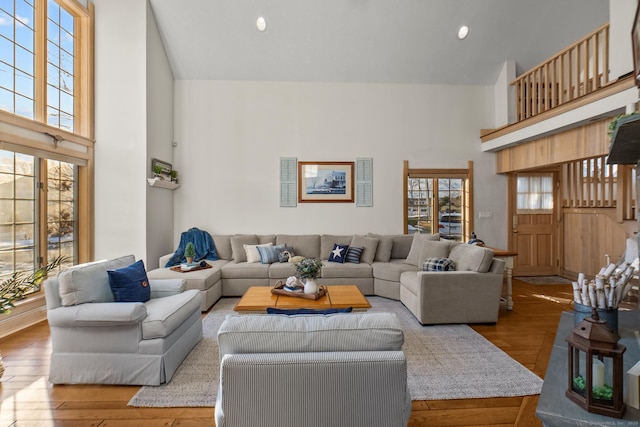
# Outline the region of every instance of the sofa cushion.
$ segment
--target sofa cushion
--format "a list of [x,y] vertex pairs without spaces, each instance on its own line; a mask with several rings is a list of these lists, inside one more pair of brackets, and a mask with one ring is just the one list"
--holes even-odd
[[372,264],[373,274],[374,278],[394,282],[400,282],[400,275],[406,271],[417,271],[417,267],[404,263],[404,260],[392,260],[389,262],[375,262]]
[[185,281],[186,285],[186,289],[206,290],[210,288],[221,279],[221,267],[230,262],[227,260],[221,260],[223,259],[215,261],[205,261],[213,267],[211,268],[189,271],[188,272],[174,271],[167,268],[161,268],[148,271],[147,275],[149,279],[180,279]]
[[368,233],[366,237],[378,239],[378,242],[374,258],[374,262],[389,262],[391,255],[393,244],[393,240],[392,236],[381,235],[379,234]]
[[428,257],[424,262],[422,266],[422,271],[456,271],[455,264],[451,259],[447,258],[433,257]]
[[471,271],[483,273],[488,272],[492,262],[494,253],[490,248],[466,244],[459,244],[453,246],[448,257],[455,263],[457,271]]
[[224,279],[265,279],[269,277],[269,269],[270,265],[258,263],[245,263],[247,262],[238,263],[234,261],[226,264],[221,268],[221,277]]
[[247,244],[243,245],[244,251],[245,249],[246,259],[248,263],[256,263],[261,262],[260,254],[258,250],[258,246],[263,246],[268,247],[274,245],[270,242],[265,244],[259,245],[255,245]]
[[363,251],[360,261],[370,264],[374,261],[379,241],[377,238],[370,237],[359,235],[354,235],[349,246],[362,247]]
[[409,234],[401,234],[399,235],[393,235],[392,238],[393,244],[390,259],[406,259],[408,256],[414,239],[413,235]]
[[201,302],[201,296],[198,290],[188,290],[181,293],[161,298],[152,299],[145,303],[147,311],[147,316],[142,323],[142,331],[143,339],[150,339],[166,337],[170,334],[190,316],[195,312],[200,312]]
[[418,293],[418,288],[420,285],[421,280],[419,277],[418,271],[407,271],[402,273],[400,278],[401,286],[415,295],[419,294]]
[[286,245],[292,247],[296,255],[311,258],[320,258],[320,235],[278,235],[276,239],[276,244],[286,243]]
[[234,262],[246,262],[247,260],[244,245],[258,245],[258,239],[256,235],[236,235],[231,237],[231,243],[233,258]]
[[215,245],[217,254],[219,259],[226,260],[233,260],[233,254],[231,244],[231,235],[212,235],[213,240]]
[[294,263],[290,263],[275,263],[270,265],[269,270],[269,279],[285,279],[296,274],[296,271]]
[[439,241],[423,240],[421,248],[417,266],[421,269],[424,263],[427,258],[447,258],[449,254],[451,246],[451,241],[446,240],[444,241]]
[[135,260],[134,255],[129,255],[123,257],[78,265],[62,271],[58,275],[60,300],[63,306],[68,306],[86,303],[101,302],[113,302],[114,298],[109,284],[109,280],[107,270],[125,267],[132,264]]
[[348,246],[352,240],[353,235],[328,235],[326,234],[321,236],[320,259],[330,259],[332,251],[335,249],[334,245],[337,244]]
[[323,279],[330,278],[344,278],[346,282],[350,278],[371,278],[373,273],[371,265],[363,263],[356,264],[354,263],[344,263],[324,262],[321,276]]
[[115,302],[145,302],[149,300],[151,295],[148,277],[142,260],[139,260],[129,266],[113,270],[107,270],[110,287],[113,293]]
[[344,263],[349,246],[348,245],[334,244],[333,249],[330,253],[328,259],[329,262]]
[[227,317],[218,331],[218,341],[221,359],[225,354],[303,352],[360,351],[386,351],[401,350],[404,338],[401,326],[395,314],[391,313],[354,313],[350,314],[335,314],[326,316],[304,315],[295,316],[275,315],[232,315]]
[[360,263],[364,248],[362,247],[349,246],[345,260],[346,262],[358,264]]
[[419,265],[420,252],[421,252],[424,241],[439,241],[440,239],[439,234],[427,234],[417,233],[413,234],[411,246],[405,262],[412,265],[417,266]]

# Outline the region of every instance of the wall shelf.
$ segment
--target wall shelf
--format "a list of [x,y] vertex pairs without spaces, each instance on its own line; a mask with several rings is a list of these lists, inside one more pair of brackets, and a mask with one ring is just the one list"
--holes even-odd
[[157,178],[147,178],[147,181],[150,186],[155,187],[167,189],[174,190],[180,187],[180,184],[175,183],[173,182],[167,181]]

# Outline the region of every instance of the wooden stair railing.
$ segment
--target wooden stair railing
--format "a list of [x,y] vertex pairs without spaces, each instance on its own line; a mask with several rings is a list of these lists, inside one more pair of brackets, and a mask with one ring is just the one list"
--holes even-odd
[[516,98],[516,118],[518,122],[559,106],[567,102],[596,91],[609,83],[609,24],[605,24],[590,34],[511,82],[515,86]]

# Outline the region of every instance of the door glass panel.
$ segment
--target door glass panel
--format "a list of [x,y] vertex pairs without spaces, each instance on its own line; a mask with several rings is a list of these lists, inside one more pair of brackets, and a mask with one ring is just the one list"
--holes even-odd
[[408,207],[407,216],[408,231],[406,230],[409,234],[418,233],[432,233],[433,225],[432,212],[433,190],[434,180],[431,178],[416,178],[408,177],[408,183],[407,206]]
[[461,241],[463,237],[463,223],[462,219],[463,209],[463,199],[462,195],[463,183],[463,179],[442,178],[438,178],[438,230],[441,236],[448,239]]

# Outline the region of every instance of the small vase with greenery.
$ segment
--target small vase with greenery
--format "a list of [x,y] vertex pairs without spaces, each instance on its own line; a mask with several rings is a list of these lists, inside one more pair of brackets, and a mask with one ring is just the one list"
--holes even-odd
[[304,258],[304,259],[294,264],[296,271],[296,275],[301,279],[305,279],[304,294],[315,294],[318,290],[318,286],[315,280],[316,280],[320,273],[322,266],[322,261],[316,258]]
[[154,177],[159,178],[161,178],[162,171],[162,167],[158,165],[154,165],[153,168]]
[[188,242],[185,248],[185,257],[187,261],[188,265],[193,263],[193,259],[195,256],[195,247],[193,243],[192,242]]

